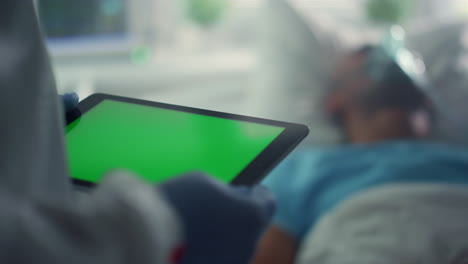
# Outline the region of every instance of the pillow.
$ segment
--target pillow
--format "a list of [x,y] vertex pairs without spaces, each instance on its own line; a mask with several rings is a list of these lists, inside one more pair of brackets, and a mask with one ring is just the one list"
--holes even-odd
[[434,102],[436,113],[436,124],[434,132],[434,140],[459,144],[468,145],[468,107],[465,102],[468,102],[468,56],[467,49],[468,41],[467,28],[467,23],[462,21],[435,26],[427,30],[413,30],[408,35],[408,46],[424,58],[428,78],[431,82],[432,86],[428,93]]

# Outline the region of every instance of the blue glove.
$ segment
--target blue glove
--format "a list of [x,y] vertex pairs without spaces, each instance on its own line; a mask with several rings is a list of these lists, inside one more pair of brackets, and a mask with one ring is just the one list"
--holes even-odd
[[75,93],[68,93],[61,96],[64,107],[65,112],[67,113],[74,109],[77,106],[79,99],[78,95]]
[[244,264],[249,263],[255,251],[259,239],[269,223],[275,208],[275,203],[272,193],[263,187],[246,188],[229,186],[202,174],[185,175],[166,182],[158,186],[181,218],[184,226],[187,249],[181,261],[182,264]]

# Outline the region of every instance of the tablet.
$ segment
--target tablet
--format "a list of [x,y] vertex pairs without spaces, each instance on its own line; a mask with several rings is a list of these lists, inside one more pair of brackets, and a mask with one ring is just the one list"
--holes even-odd
[[78,107],[67,116],[66,136],[70,173],[74,183],[81,186],[90,187],[98,183],[106,172],[117,169],[127,170],[152,183],[158,183],[189,172],[204,172],[224,182],[236,185],[251,185],[257,183],[298,145],[308,134],[308,128],[302,125],[243,116],[168,104],[103,94],[94,94],[79,103]]

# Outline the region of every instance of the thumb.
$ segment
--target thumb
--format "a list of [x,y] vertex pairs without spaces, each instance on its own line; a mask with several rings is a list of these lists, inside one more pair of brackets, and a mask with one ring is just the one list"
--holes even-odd
[[75,93],[68,93],[61,96],[65,111],[65,112],[69,112],[75,108],[77,106],[79,99],[78,95]]

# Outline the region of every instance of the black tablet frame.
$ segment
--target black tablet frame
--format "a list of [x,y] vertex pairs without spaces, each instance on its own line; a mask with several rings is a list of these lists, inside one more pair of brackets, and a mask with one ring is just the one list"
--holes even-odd
[[[252,117],[201,109],[163,103],[124,97],[100,93],[96,93],[88,97],[79,103],[76,109],[67,114],[67,126],[73,122],[95,106],[105,100],[110,100],[154,107],[196,114],[227,119],[243,121],[274,126],[285,128],[281,134],[271,143],[232,180],[231,185],[245,185],[250,186],[259,182],[279,163],[309,134],[309,128],[303,125]],[[77,179],[73,179],[73,183],[82,187],[93,187],[95,183],[90,182]]]

